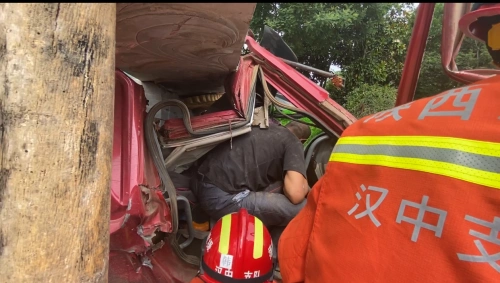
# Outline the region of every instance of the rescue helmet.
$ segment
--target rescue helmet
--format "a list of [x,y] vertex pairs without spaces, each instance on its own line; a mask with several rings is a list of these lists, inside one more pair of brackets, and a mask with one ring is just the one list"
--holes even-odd
[[246,209],[242,208],[237,212],[226,215],[217,221],[207,238],[202,248],[202,255],[198,277],[207,283],[229,283],[233,282],[246,283],[256,283],[273,282],[273,277],[275,266],[273,258],[273,249],[271,237],[268,231],[260,219],[248,213]]
[[500,67],[500,3],[473,3],[471,10],[462,17],[459,22],[459,28],[465,35],[474,39],[485,43],[490,54],[495,64]]

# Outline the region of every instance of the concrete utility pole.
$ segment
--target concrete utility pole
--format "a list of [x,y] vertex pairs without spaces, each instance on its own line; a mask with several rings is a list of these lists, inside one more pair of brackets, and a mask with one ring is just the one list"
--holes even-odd
[[5,4],[0,4],[0,282],[107,282],[109,245],[110,177],[113,130],[114,76],[116,4],[42,4]]

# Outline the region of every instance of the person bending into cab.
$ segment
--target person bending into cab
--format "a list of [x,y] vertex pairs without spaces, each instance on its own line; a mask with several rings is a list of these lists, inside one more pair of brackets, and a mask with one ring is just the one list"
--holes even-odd
[[249,213],[261,219],[266,227],[279,226],[284,227],[305,206],[305,197],[309,190],[306,178],[306,169],[302,143],[310,136],[310,127],[301,123],[293,121],[285,126],[271,124],[268,129],[252,128],[251,132],[220,144],[208,153],[198,168],[198,184],[193,190],[202,208],[212,219],[217,220],[229,213],[236,212],[241,208],[247,209]]

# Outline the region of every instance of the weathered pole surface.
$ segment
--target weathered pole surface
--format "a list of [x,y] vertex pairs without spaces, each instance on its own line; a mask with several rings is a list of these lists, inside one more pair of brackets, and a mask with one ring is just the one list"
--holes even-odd
[[116,4],[32,4],[23,3],[19,4],[0,4],[0,282],[107,282],[109,245],[109,196],[113,128],[115,32],[116,16]]

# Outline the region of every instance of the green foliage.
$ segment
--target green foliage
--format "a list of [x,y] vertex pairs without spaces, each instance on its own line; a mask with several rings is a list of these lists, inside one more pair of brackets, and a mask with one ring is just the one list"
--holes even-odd
[[[311,131],[311,134],[304,144],[304,148],[305,147],[317,136],[323,132],[320,128],[312,127],[310,127]],[[284,126],[288,124],[291,120],[287,118],[276,118],[280,123],[280,124]],[[282,112],[289,115],[292,114],[296,113],[295,112],[285,109],[284,109],[280,112]],[[300,120],[308,123],[313,124],[313,123],[309,118],[305,117],[303,118],[300,119]]]
[[353,90],[347,98],[346,107],[355,117],[360,118],[378,112],[392,108],[395,102],[397,94],[397,88],[390,86],[371,85],[367,84],[362,84],[361,86]]
[[[328,70],[332,64],[340,67],[345,81],[345,88],[339,91],[325,78],[303,71],[303,74],[316,82],[328,91],[332,99],[343,105],[357,117],[361,117],[393,107],[403,67],[416,13],[412,3],[258,3],[251,26],[257,38],[262,32],[264,25],[268,25],[279,33],[296,54],[300,63],[324,70]],[[415,98],[430,96],[461,85],[447,77],[441,65],[441,57],[440,53],[442,29],[443,3],[437,3],[417,86]],[[456,60],[459,69],[492,68],[491,59],[484,45],[466,37]]]
[[363,83],[386,85],[397,85],[400,78],[407,46],[403,41],[411,33],[411,28],[408,24],[412,11],[409,3],[264,3],[258,3],[251,27],[256,35],[260,33],[265,23],[281,34],[289,46],[293,49],[301,63],[323,70],[328,70],[332,64],[339,66],[343,71],[346,87],[342,90],[329,89],[325,78],[306,72],[302,73],[329,90],[333,97],[338,103],[343,104],[348,94]]

